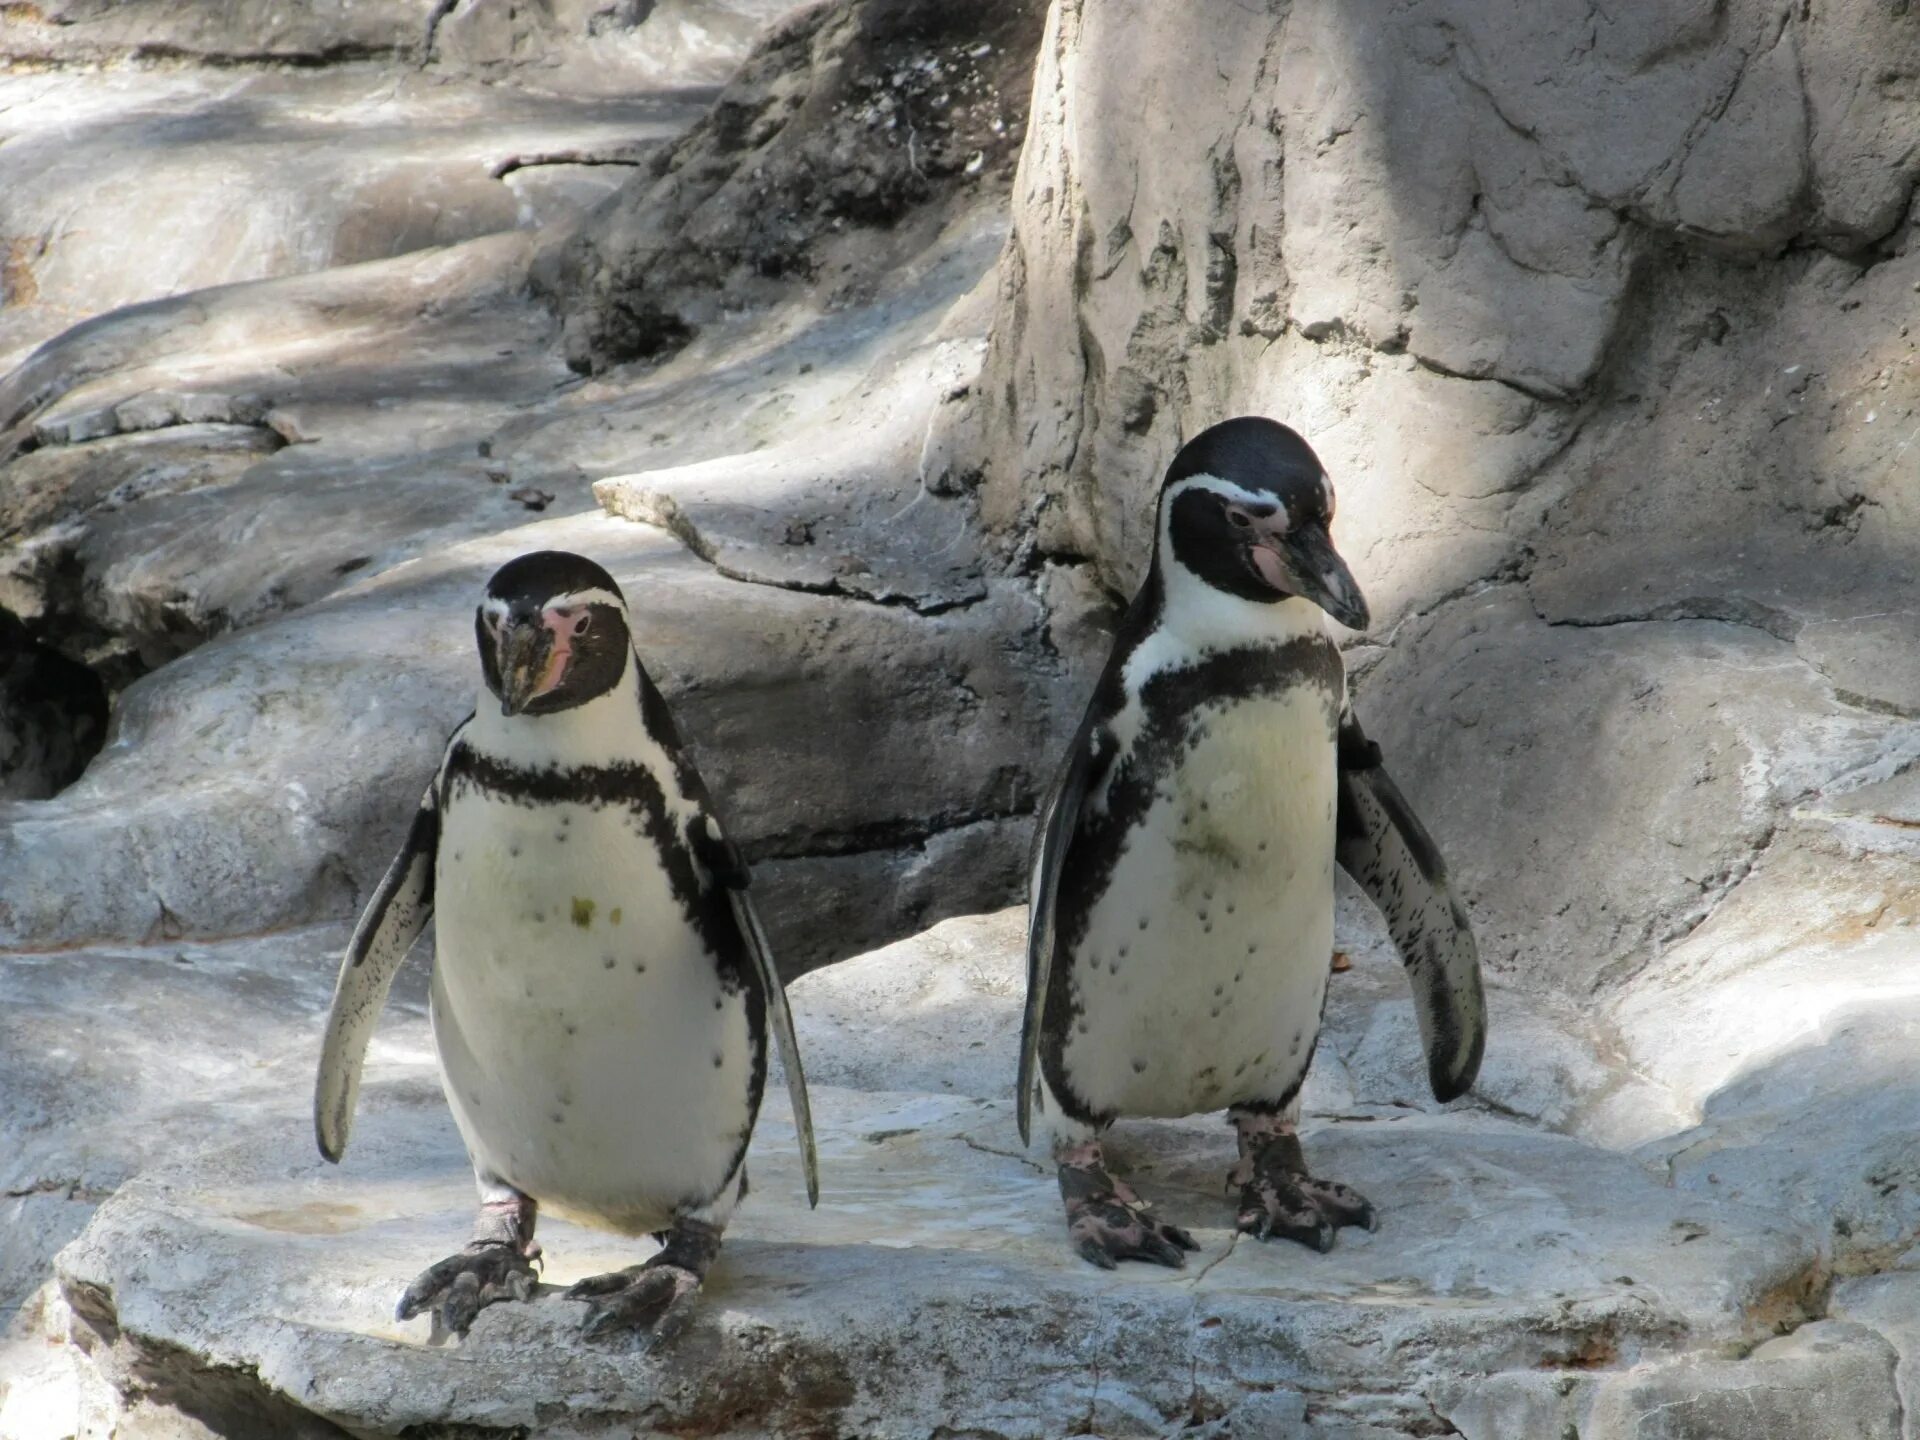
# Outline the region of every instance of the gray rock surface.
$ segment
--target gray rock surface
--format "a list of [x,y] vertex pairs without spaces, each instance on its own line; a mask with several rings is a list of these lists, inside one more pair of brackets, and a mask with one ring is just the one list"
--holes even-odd
[[[1317,1134],[1316,1153],[1390,1208],[1392,1227],[1324,1256],[1231,1241],[1217,1179],[1233,1158],[1225,1126],[1159,1126],[1129,1147],[1145,1188],[1206,1247],[1186,1274],[1097,1274],[1062,1244],[1051,1179],[1007,1152],[1009,1109],[975,1100],[820,1089],[823,1161],[836,1178],[815,1214],[798,1204],[797,1168],[770,1106],[758,1141],[755,1200],[734,1228],[703,1314],[674,1358],[639,1363],[628,1347],[581,1345],[576,1311],[548,1288],[530,1308],[490,1311],[463,1346],[435,1350],[391,1317],[392,1294],[463,1233],[472,1199],[463,1153],[437,1099],[370,1117],[343,1172],[297,1156],[304,1125],[264,1126],[253,1141],[125,1186],[61,1260],[63,1292],[103,1367],[146,1370],[154,1392],[213,1423],[267,1397],[380,1434],[446,1423],[589,1434],[724,1425],[731,1434],[793,1433],[811,1424],[880,1435],[936,1433],[938,1425],[1028,1437],[1062,1433],[1075,1422],[1124,1434],[1228,1415],[1243,1423],[1286,1396],[1298,1418],[1317,1407],[1417,1416],[1423,1353],[1447,1369],[1524,1370],[1590,1359],[1633,1362],[1678,1343],[1736,1344],[1765,1329],[1748,1316],[1778,1289],[1801,1287],[1809,1255],[1762,1214],[1668,1191],[1628,1161],[1499,1124],[1456,1127],[1390,1117]],[[549,1286],[618,1266],[633,1247],[558,1225],[545,1228]],[[195,1394],[161,1357],[176,1349],[219,1362],[231,1393]],[[1459,1231],[1496,1202],[1504,1212],[1500,1242],[1467,1247]],[[1874,1346],[1881,1402],[1892,1401],[1890,1348]]]
[[[1920,34],[1898,7],[1525,3],[1230,7],[735,3],[42,4],[0,16],[0,934],[0,1395],[0,1437],[491,1433],[1424,1435],[1913,1437],[1917,1432],[1914,832],[1920,735],[1911,201],[1920,166]],[[1186,1275],[1096,1275],[1068,1261],[1049,1178],[1014,1146],[1006,1105],[1021,984],[1017,911],[958,920],[795,986],[826,1144],[824,1208],[802,1212],[783,1115],[769,1109],[753,1196],[685,1353],[659,1362],[578,1345],[559,1299],[487,1315],[467,1347],[440,1350],[385,1319],[397,1286],[464,1231],[467,1181],[433,1078],[416,965],[374,1050],[365,1126],[343,1171],[311,1162],[305,1111],[314,1040],[339,944],[472,685],[467,608],[486,571],[520,549],[560,543],[607,559],[643,614],[642,644],[743,840],[789,973],[1017,896],[1031,810],[1104,647],[1108,600],[1139,576],[1153,484],[1181,436],[1245,409],[1297,423],[1340,484],[1339,534],[1380,622],[1348,648],[1360,711],[1448,854],[1484,942],[1494,1031],[1475,1099],[1443,1113],[1426,1097],[1404,977],[1363,901],[1342,899],[1339,973],[1306,1105],[1314,1157],[1383,1202],[1386,1226],[1323,1257],[1228,1242],[1217,1121],[1128,1128],[1120,1143],[1147,1187],[1208,1246]],[[556,1225],[553,1283],[633,1251]],[[105,748],[87,764],[88,680],[115,705]]]
[[[1834,15],[1758,4],[1589,6],[1420,2],[1385,12],[1343,5],[1190,11],[1144,4],[1054,5],[1040,58],[987,374],[948,443],[981,452],[980,504],[1015,554],[1088,559],[1122,592],[1141,574],[1153,486],[1181,438],[1228,414],[1260,410],[1297,425],[1326,459],[1341,496],[1337,536],[1374,604],[1375,632],[1352,649],[1359,706],[1455,862],[1495,966],[1574,1005],[1614,991],[1696,925],[1798,819],[1800,806],[1910,761],[1920,516],[1911,479],[1920,390],[1907,323],[1920,273],[1908,208],[1920,165],[1920,107],[1899,77],[1920,70],[1920,31],[1888,10]],[[1891,827],[1855,827],[1870,849],[1895,843]],[[1162,124],[1108,123],[1141,112]]]
[[[521,233],[399,236],[388,259],[313,253],[314,272],[245,279],[264,253],[158,249],[127,294],[162,296],[75,325],[0,377],[0,604],[8,684],[64,663],[114,701],[111,731],[97,757],[77,710],[9,705],[0,738],[0,802],[0,967],[17,1003],[6,1018],[0,1306],[21,1306],[101,1199],[145,1167],[204,1145],[257,1063],[307,1074],[312,1055],[282,1041],[282,1023],[314,1024],[349,921],[381,873],[448,731],[473,703],[470,606],[488,572],[511,555],[549,544],[591,552],[619,575],[640,619],[640,642],[754,868],[762,909],[789,974],[1012,894],[1047,754],[1072,720],[1064,670],[1098,644],[1107,599],[1070,568],[1001,575],[983,566],[965,502],[922,483],[922,447],[934,413],[978,371],[1005,214],[989,174],[919,206],[912,235],[872,234],[886,255],[828,305],[805,286],[768,292],[754,311],[717,317],[672,362],[580,380],[563,362],[553,315],[528,289],[542,241]],[[457,75],[338,65],[113,70],[128,86],[169,84],[174,112],[100,96],[101,147],[179,122],[178,155],[212,163],[224,145],[297,146],[282,181],[323,221],[347,157],[388,123],[397,164],[473,163],[566,136],[631,146],[634,116],[668,127],[691,117],[684,92],[555,98],[533,87],[539,46],[523,35],[477,89]],[[174,1041],[194,1082],[160,1097],[99,1061],[100,1010],[126,1006]],[[647,21],[704,44],[693,8],[661,5]],[[77,69],[0,78],[57,101]],[[383,99],[347,124],[340,101],[375,79]],[[198,1004],[220,1032],[167,1017]],[[215,268],[183,276],[166,268],[188,254]],[[209,279],[240,281],[173,296],[167,290]],[[129,1045],[158,1074],[167,1054]]]
[[[321,270],[559,220],[602,201],[658,147],[694,121],[761,27],[784,7],[770,0],[669,0],[630,24],[608,7],[600,22],[545,6],[436,5],[427,0],[312,5],[117,2],[12,6],[0,28],[0,373],[68,326],[120,306],[232,282]],[[518,42],[483,43],[483,21],[512,9],[523,18]]]
[[[642,617],[641,648],[675,704],[737,834],[761,869],[768,924],[794,972],[952,912],[1004,901],[1015,887],[1024,826],[1073,701],[1057,684],[1104,596],[983,568],[966,504],[923,483],[921,449],[934,412],[978,371],[989,307],[976,294],[1005,237],[989,175],[919,207],[914,231],[888,239],[890,261],[825,306],[805,290],[713,324],[672,363],[579,382],[553,350],[553,317],[526,290],[538,242],[510,233],[302,275],[220,287],[126,309],[68,331],[0,380],[0,455],[8,460],[0,602],[27,626],[27,639],[89,665],[118,697],[111,745],[80,782],[33,808],[0,814],[0,942],[29,948],[117,939],[214,938],[348,918],[379,873],[400,820],[474,691],[467,611],[487,571],[515,552],[547,544],[587,549],[620,575]],[[907,34],[894,29],[888,59],[906,63]],[[698,134],[726,130],[724,105]]]
[[[338,1169],[312,1156],[304,1085],[325,984],[296,957],[338,942],[338,931],[182,950],[173,958],[100,953],[86,964],[132,966],[123,1016],[166,1014],[192,1079],[167,1085],[150,1040],[129,1031],[119,1065],[71,1065],[56,1077],[63,1091],[90,1096],[95,1156],[76,1186],[132,1171],[61,1257],[59,1282],[0,1356],[21,1363],[0,1417],[104,1405],[135,1435],[191,1420],[218,1434],[420,1433],[435,1428],[582,1436],[702,1428],[740,1437],[838,1430],[875,1436],[1238,1433],[1507,1436],[1577,1432],[1596,1439],[1764,1434],[1895,1437],[1913,1340],[1908,1262],[1836,1286],[1830,1237],[1769,1197],[1667,1182],[1663,1167],[1471,1105],[1424,1115],[1396,1094],[1359,1098],[1342,1060],[1318,1066],[1307,1097],[1307,1145],[1318,1167],[1356,1183],[1383,1207],[1379,1232],[1346,1234],[1330,1256],[1233,1238],[1219,1184],[1232,1144],[1220,1117],[1122,1126],[1114,1147],[1149,1196],[1202,1240],[1187,1271],[1092,1271],[1064,1245],[1051,1177],[1019,1148],[1006,1095],[1017,1025],[1023,915],[1018,910],[946,922],[923,936],[802,978],[791,995],[814,1082],[824,1181],[821,1209],[806,1211],[786,1113],[771,1098],[755,1143],[754,1195],[742,1210],[698,1321],[672,1354],[643,1359],[626,1346],[585,1346],[560,1286],[632,1259],[636,1246],[557,1223],[542,1225],[550,1263],[534,1304],[490,1309],[463,1345],[436,1348],[389,1308],[410,1274],[465,1233],[471,1182],[433,1073],[416,967],[381,1030],[354,1148]],[[1323,1055],[1340,1056],[1409,998],[1358,906],[1340,924],[1355,967],[1337,977]],[[6,965],[12,1012],[49,1011],[99,988],[72,967]],[[1843,1095],[1856,1058],[1827,1050],[1810,1057],[1815,1092]],[[72,1334],[75,1350],[48,1351],[37,1335]],[[21,1440],[68,1432],[20,1425]]]
[[566,313],[564,343],[569,362],[584,373],[673,353],[729,311],[785,294],[799,278],[817,287],[829,310],[860,301],[874,277],[918,253],[954,206],[1003,193],[1024,129],[1028,82],[1045,7],[1037,0],[989,0],[961,7],[925,0],[856,3],[836,0],[799,7],[776,24],[717,99],[708,121],[656,155],[647,180],[633,184],[555,245],[536,277]]

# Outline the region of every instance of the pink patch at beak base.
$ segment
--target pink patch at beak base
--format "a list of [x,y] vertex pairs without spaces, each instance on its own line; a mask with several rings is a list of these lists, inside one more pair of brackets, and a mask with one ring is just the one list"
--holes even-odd
[[528,698],[533,699],[548,694],[561,684],[571,659],[571,645],[577,629],[577,620],[554,611],[545,611],[542,616],[542,622],[553,637],[553,643],[538,683]]
[[1276,591],[1285,593],[1289,588],[1289,580],[1280,556],[1275,550],[1264,545],[1255,545],[1250,552],[1254,566],[1264,581]]

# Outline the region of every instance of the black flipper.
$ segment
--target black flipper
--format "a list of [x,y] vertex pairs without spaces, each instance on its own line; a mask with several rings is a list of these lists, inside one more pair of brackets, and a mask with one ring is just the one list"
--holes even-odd
[[1055,911],[1062,868],[1088,794],[1101,784],[1118,748],[1112,734],[1089,714],[1076,734],[1047,800],[1030,854],[1028,979],[1018,1075],[1017,1112],[1018,1130],[1024,1145],[1030,1143],[1032,1098],[1037,1077],[1042,1015],[1055,947]]
[[1443,860],[1434,842],[1380,762],[1380,749],[1365,736],[1350,710],[1342,715],[1338,739],[1339,771],[1336,858],[1380,910],[1410,975],[1433,1093],[1445,1103],[1470,1089],[1483,1057],[1486,1027],[1485,1004],[1475,942],[1467,915],[1451,889]]
[[727,891],[737,921],[766,994],[766,1020],[782,1059],[810,1207],[817,1207],[819,1191],[816,1146],[805,1079],[799,1049],[784,988],[772,960],[770,947],[745,886]]
[[768,1027],[781,1056],[810,1206],[818,1207],[817,1152],[804,1073],[787,998],[771,954],[771,948],[749,896],[750,871],[738,847],[724,831],[663,699],[635,654],[635,663],[639,670],[644,724],[675,766],[680,788],[700,807],[684,838],[702,867],[724,889],[764,994]]
[[[335,1164],[343,1155],[350,1133],[368,1043],[400,966],[433,915],[434,875],[440,829],[438,798],[440,779],[437,774],[422,798],[404,842],[358,922],[344,957],[326,1024],[316,1084],[314,1115],[316,1139],[322,1156]],[[449,740],[449,751],[465,727],[464,721]]]

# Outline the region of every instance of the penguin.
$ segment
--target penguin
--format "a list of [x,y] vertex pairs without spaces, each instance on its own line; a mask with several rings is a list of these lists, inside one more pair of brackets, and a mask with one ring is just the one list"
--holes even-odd
[[1269,419],[1245,416],[1212,426],[1179,449],[1159,490],[1153,556],[1041,813],[1030,860],[1028,976],[1016,1099],[1020,1138],[1031,1145],[1036,1108],[1045,1118],[1072,1247],[1102,1269],[1131,1258],[1177,1267],[1197,1245],[1188,1231],[1159,1219],[1106,1163],[1099,1136],[1118,1117],[1177,1117],[1225,1108],[1238,1140],[1236,1229],[1264,1240],[1277,1235],[1327,1252],[1341,1226],[1376,1227],[1375,1207],[1351,1187],[1310,1173],[1297,1135],[1298,1099],[1322,1025],[1333,947],[1335,865],[1347,870],[1381,910],[1411,976],[1432,1089],[1445,1102],[1470,1088],[1484,1052],[1485,1012],[1474,938],[1436,846],[1383,767],[1347,701],[1344,664],[1322,615],[1364,631],[1369,608],[1331,538],[1335,494],[1321,462],[1299,434]]
[[547,550],[519,556],[493,574],[474,618],[483,685],[476,711],[454,730],[400,850],[350,938],[326,1026],[314,1106],[319,1151],[336,1163],[347,1145],[368,1040],[400,964],[432,916],[438,927],[429,1003],[444,1092],[472,1163],[480,1198],[471,1242],[418,1276],[398,1302],[402,1321],[431,1311],[437,1330],[464,1335],[485,1305],[533,1296],[539,1210],[628,1236],[652,1235],[662,1247],[641,1265],[579,1281],[566,1297],[588,1303],[582,1327],[588,1338],[628,1329],[659,1345],[684,1325],[731,1216],[747,1189],[746,1154],[766,1081],[768,1030],[780,1045],[811,1205],[818,1203],[817,1167],[806,1088],[786,998],[747,890],[749,870],[723,829],[664,702],[638,657],[622,592],[604,568],[576,554]]

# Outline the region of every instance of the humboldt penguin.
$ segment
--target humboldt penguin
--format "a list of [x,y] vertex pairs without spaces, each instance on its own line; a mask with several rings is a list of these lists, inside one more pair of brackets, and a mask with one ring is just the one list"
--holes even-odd
[[578,555],[548,550],[518,557],[493,574],[474,616],[482,682],[477,711],[454,730],[401,849],[350,939],[327,1024],[316,1095],[316,1133],[323,1156],[337,1162],[347,1143],[367,1042],[398,967],[432,915],[437,923],[430,1012],[444,1089],[476,1174],[480,1208],[470,1243],[420,1274],[399,1301],[402,1320],[430,1310],[443,1330],[463,1334],[485,1305],[534,1293],[538,1211],[662,1244],[642,1265],[578,1282],[567,1297],[587,1302],[586,1334],[635,1329],[657,1344],[681,1327],[747,1184],[746,1155],[767,1077],[769,1030],[780,1045],[811,1203],[818,1193],[805,1084],[782,986],[747,891],[748,870],[723,829],[664,702],[639,660],[622,591],[605,569]]
[[1484,1004],[1473,935],[1436,846],[1391,779],[1348,705],[1343,660],[1321,617],[1364,630],[1369,609],[1330,537],[1336,498],[1324,468],[1300,435],[1270,419],[1239,418],[1209,428],[1178,451],[1159,490],[1153,556],[1040,817],[1030,867],[1029,971],[1017,1099],[1021,1137],[1030,1142],[1036,1107],[1049,1134],[1072,1245],[1103,1269],[1130,1258],[1178,1266],[1196,1245],[1186,1230],[1158,1218],[1107,1165],[1099,1136],[1118,1117],[1174,1117],[1226,1108],[1240,1156],[1229,1175],[1239,1231],[1330,1248],[1341,1226],[1375,1227],[1375,1208],[1353,1188],[1310,1172],[1297,1135],[1298,1100],[1322,1023],[1333,946],[1335,865],[1345,869],[1380,908],[1411,976],[1433,1093],[1445,1102],[1469,1089],[1484,1051]]

